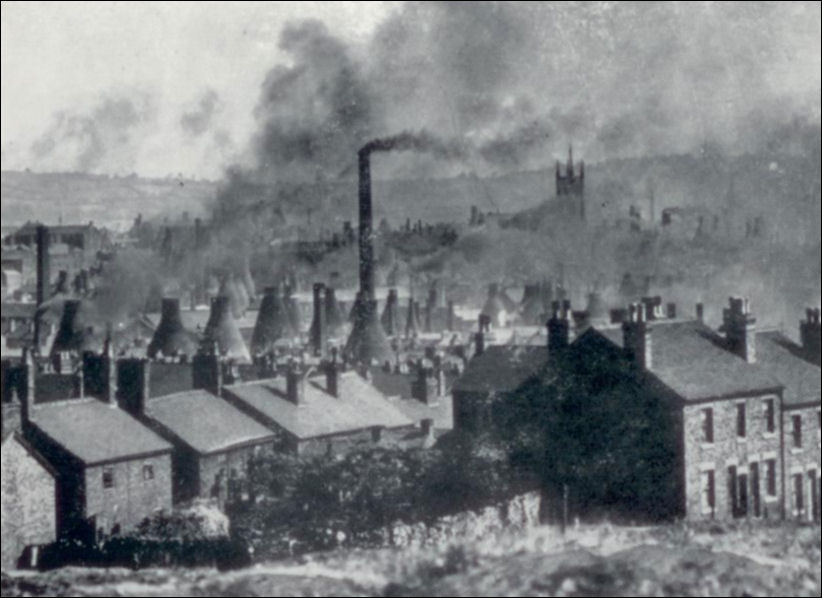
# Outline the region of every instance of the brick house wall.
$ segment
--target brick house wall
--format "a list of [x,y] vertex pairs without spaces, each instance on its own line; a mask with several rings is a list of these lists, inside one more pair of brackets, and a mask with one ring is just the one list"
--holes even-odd
[[[780,420],[781,416],[781,397],[774,394],[707,401],[683,406],[686,517],[690,519],[729,519],[735,516],[756,516],[773,519],[781,517],[783,503]],[[745,434],[744,438],[737,434],[740,406],[744,406]],[[768,431],[766,401],[773,401],[773,431]],[[706,417],[712,418],[713,442],[705,439],[704,424]],[[711,416],[704,415],[709,408]]]
[[[817,404],[785,408],[782,417],[784,437],[785,489],[786,518],[819,521],[820,517],[820,450],[822,446],[822,436],[820,436],[820,408]],[[794,425],[795,416],[801,423],[798,440],[795,438]]]
[[[85,495],[83,513],[86,518],[94,518],[97,531],[107,534],[118,530],[124,532],[134,527],[157,510],[172,510],[172,498],[171,458],[169,453],[86,467],[83,476]],[[110,474],[113,478],[113,485],[106,487],[105,477]]]
[[1,482],[2,486],[2,499],[0,517],[2,524],[0,535],[2,542],[2,569],[16,568],[18,560],[27,546],[48,544],[56,539],[56,483],[54,475],[30,451],[14,434],[3,445]]

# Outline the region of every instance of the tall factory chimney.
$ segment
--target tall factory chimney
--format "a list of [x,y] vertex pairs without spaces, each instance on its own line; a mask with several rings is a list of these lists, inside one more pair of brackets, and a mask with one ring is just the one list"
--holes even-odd
[[374,280],[374,256],[372,226],[372,212],[370,162],[371,147],[365,146],[358,152],[359,174],[359,265],[360,287],[353,310],[353,327],[345,348],[346,356],[353,361],[368,364],[376,362],[381,364],[391,360],[392,352],[384,331],[378,319]]
[[[49,235],[47,226],[41,224],[37,226],[36,231],[36,302],[38,307],[48,299],[50,280],[49,251]],[[41,317],[38,313],[35,317],[34,328],[34,346],[38,348],[43,341],[41,331]]]

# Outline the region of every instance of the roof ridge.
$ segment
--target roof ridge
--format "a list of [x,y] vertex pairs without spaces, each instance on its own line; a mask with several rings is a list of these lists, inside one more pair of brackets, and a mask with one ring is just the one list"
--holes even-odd
[[73,405],[95,403],[99,403],[104,406],[108,406],[108,403],[94,397],[85,396],[83,397],[69,398],[39,403],[35,402],[32,406],[34,410],[39,410],[47,408],[54,408],[69,405]]

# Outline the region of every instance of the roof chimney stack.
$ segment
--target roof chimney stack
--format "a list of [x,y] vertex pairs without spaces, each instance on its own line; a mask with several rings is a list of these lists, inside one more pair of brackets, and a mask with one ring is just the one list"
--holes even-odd
[[549,353],[554,354],[565,349],[569,345],[570,339],[570,323],[568,317],[570,310],[570,301],[563,301],[561,310],[559,301],[552,301],[552,316],[547,323],[548,347]]
[[132,358],[124,358],[116,362],[116,371],[118,392],[121,406],[126,411],[138,417],[144,413],[145,406],[150,396],[150,373],[151,363],[148,359]]
[[334,397],[339,397],[339,367],[337,361],[337,350],[335,346],[331,350],[331,359],[325,364],[326,383],[327,393]]
[[304,402],[305,380],[301,368],[295,362],[291,362],[288,366],[286,373],[287,399],[295,405],[299,405]]
[[806,308],[806,320],[800,322],[800,338],[803,349],[808,359],[819,366],[820,363],[820,356],[822,341],[822,337],[820,325],[820,308]]
[[755,328],[756,320],[751,313],[749,299],[740,297],[730,297],[729,302],[729,307],[723,310],[723,324],[721,329],[725,334],[728,349],[750,363],[754,363],[756,359],[755,342]]
[[223,377],[223,371],[218,344],[213,341],[210,345],[206,345],[192,358],[192,375],[193,387],[196,389],[204,389],[218,396],[222,395]]
[[623,337],[623,347],[629,359],[642,369],[650,369],[652,365],[652,338],[651,329],[647,324],[647,307],[642,302],[629,305],[628,314],[628,320],[622,323]]

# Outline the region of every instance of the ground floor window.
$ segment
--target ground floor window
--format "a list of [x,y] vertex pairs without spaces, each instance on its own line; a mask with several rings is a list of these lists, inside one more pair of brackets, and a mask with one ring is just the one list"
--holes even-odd
[[701,493],[701,506],[702,514],[714,518],[715,514],[715,474],[714,470],[709,470],[701,472],[701,482],[702,486]]

